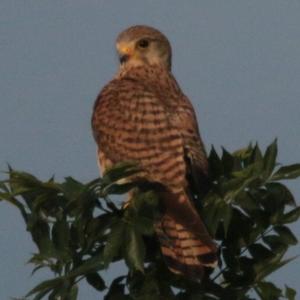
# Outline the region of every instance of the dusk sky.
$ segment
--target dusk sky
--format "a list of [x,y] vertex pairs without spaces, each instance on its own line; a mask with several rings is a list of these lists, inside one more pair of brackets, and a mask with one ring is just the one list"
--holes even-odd
[[[278,137],[279,153],[278,160],[284,164],[300,163],[300,0],[229,0],[225,1],[207,0],[182,1],[94,0],[53,0],[49,1],[19,0],[0,0],[0,138],[0,171],[6,171],[8,162],[16,169],[30,172],[45,180],[54,174],[58,181],[69,175],[84,182],[97,178],[96,147],[90,130],[90,119],[94,101],[99,91],[115,74],[118,63],[114,45],[116,35],[130,25],[145,24],[159,28],[170,40],[173,50],[173,71],[184,92],[191,100],[196,110],[203,139],[208,150],[214,145],[220,152],[222,146],[231,151],[247,146],[250,141],[259,143],[263,148]],[[0,201],[0,300],[23,296],[37,283],[51,275],[45,272],[30,276],[33,266],[25,263],[36,249],[17,210],[6,203]],[[286,284],[295,288],[300,295],[300,258],[271,276],[281,288]],[[79,293],[79,299],[99,299],[99,294],[84,283]],[[288,184],[299,203],[300,190],[299,180]],[[113,278],[117,267],[104,273],[104,278]],[[287,256],[300,254],[300,247],[296,245]],[[300,222],[293,228],[299,237],[300,231]]]

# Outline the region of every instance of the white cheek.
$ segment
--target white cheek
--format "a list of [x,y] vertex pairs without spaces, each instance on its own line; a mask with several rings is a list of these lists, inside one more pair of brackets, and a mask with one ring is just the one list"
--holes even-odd
[[156,56],[151,56],[153,57],[150,57],[149,61],[151,65],[156,64],[161,64],[162,63],[160,58]]
[[165,57],[162,57],[160,53],[159,53],[157,49],[150,48],[149,51],[146,55],[147,61],[150,63],[148,64],[155,65],[153,64],[160,65],[165,64]]

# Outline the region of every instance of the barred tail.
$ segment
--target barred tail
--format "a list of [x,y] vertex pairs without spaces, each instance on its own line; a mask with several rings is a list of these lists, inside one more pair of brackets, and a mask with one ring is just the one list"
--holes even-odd
[[167,210],[160,220],[156,222],[156,233],[159,239],[161,246],[161,250],[167,265],[170,270],[175,273],[184,275],[193,280],[201,280],[204,272],[204,267],[216,267],[218,261],[217,252],[217,247],[209,235],[202,221],[186,195],[180,195],[178,199],[180,202],[174,200],[171,211],[167,205]]

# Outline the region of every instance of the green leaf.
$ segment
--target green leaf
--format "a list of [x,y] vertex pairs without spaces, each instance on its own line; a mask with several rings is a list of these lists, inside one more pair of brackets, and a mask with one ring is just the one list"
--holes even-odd
[[139,232],[144,235],[148,235],[150,236],[154,234],[154,231],[153,220],[149,218],[141,216],[136,216],[133,221],[134,221],[134,225]]
[[103,261],[106,267],[107,266],[108,266],[113,259],[119,252],[120,249],[124,241],[124,237],[126,228],[124,223],[121,219],[121,221],[116,222],[112,227],[107,241],[103,252]]
[[242,179],[242,178],[246,179],[247,178],[253,177],[254,169],[254,165],[256,164],[252,164],[238,171],[233,171],[231,175],[234,177]]
[[257,244],[252,244],[252,245],[248,247],[248,249],[253,258],[257,261],[259,261],[271,258],[273,256],[273,252],[271,251],[261,244],[255,243]]
[[68,300],[76,300],[78,295],[78,287],[77,285],[73,285],[70,291],[69,290]]
[[300,216],[300,207],[298,207],[285,214],[281,217],[280,222],[281,223],[283,224],[292,223],[298,220]]
[[271,300],[275,300],[279,299],[282,295],[282,294],[281,290],[272,283],[270,282],[260,282],[257,284],[257,288],[256,290],[258,293],[261,299]]
[[274,229],[279,235],[281,240],[285,243],[289,245],[296,245],[298,241],[297,240],[297,239],[288,227],[284,226],[275,226]]
[[62,257],[68,258],[69,254],[69,245],[70,235],[69,228],[68,224],[66,220],[59,220],[54,223],[52,230],[52,234],[53,242],[58,252],[60,253]]
[[223,181],[220,187],[221,192],[225,195],[226,193],[235,194],[237,190],[239,190],[243,185],[245,181],[245,179],[243,178],[234,178],[232,179],[228,179],[230,180]]
[[[294,198],[292,194],[288,188],[284,185],[280,183],[273,182],[271,183],[267,183],[266,186],[267,191],[270,193],[273,198],[284,204],[293,205],[291,206],[296,206],[296,203]],[[274,206],[274,199],[273,201],[272,200]]]
[[261,162],[263,159],[263,157],[260,149],[257,143],[256,144],[251,154],[251,160],[254,162]]
[[253,198],[248,192],[240,192],[236,198],[236,203],[244,210],[248,213],[250,213],[258,209],[258,206],[257,199]]
[[23,197],[26,192],[28,192],[32,191],[41,193],[44,192],[48,193],[52,192],[53,193],[60,192],[60,190],[59,185],[56,184],[51,181],[45,182],[45,183],[41,181],[34,176],[26,172],[10,171],[9,173],[10,177],[9,182],[11,189],[14,194],[22,194]]
[[[33,300],[39,300],[43,299],[43,297],[47,295],[47,294],[51,292],[52,288],[50,288],[52,287],[48,288],[39,292],[34,296]],[[15,299],[18,300],[20,299]]]
[[71,200],[77,199],[81,192],[85,190],[85,185],[84,185],[78,181],[71,177],[67,177],[66,176],[65,181],[62,185],[61,183],[61,188],[64,193],[65,196]]
[[288,245],[284,242],[279,235],[269,235],[263,237],[263,241],[271,248],[274,253],[284,253],[287,249]]
[[106,185],[119,181],[121,179],[128,177],[137,173],[140,171],[140,167],[138,167],[138,163],[135,161],[124,161],[114,165],[114,166],[106,170],[102,179],[103,184]]
[[40,264],[42,265],[39,265],[32,270],[31,275],[32,275],[39,270],[45,267],[47,265],[43,264]]
[[127,236],[125,248],[125,260],[128,266],[131,270],[137,270],[143,272],[144,270],[145,248],[145,247],[141,234],[136,230],[134,226],[129,226],[127,229],[126,236]]
[[244,148],[234,151],[233,154],[234,157],[237,157],[243,160],[244,160],[248,159],[252,152],[252,145],[251,143],[245,148]]
[[292,164],[294,165],[285,166],[281,167],[272,177],[271,179],[274,180],[293,179],[294,179],[300,176],[300,164]]
[[222,217],[223,221],[223,225],[225,237],[227,236],[228,229],[231,221],[232,215],[232,209],[230,205],[226,205],[226,203],[223,208],[223,215]]
[[36,293],[40,292],[44,292],[44,291],[48,290],[48,292],[52,289],[53,289],[58,286],[61,285],[64,279],[63,277],[53,279],[44,281],[43,282],[39,284],[29,292],[26,296],[27,297],[31,296]]
[[157,210],[159,205],[159,198],[156,192],[151,190],[150,191],[138,193],[139,194],[134,197],[133,196],[132,202],[131,202],[135,209],[136,208],[138,210],[144,205],[146,205],[146,208],[149,209],[153,208]]
[[99,291],[103,291],[106,287],[105,283],[101,276],[97,273],[95,272],[93,273],[89,273],[85,275],[87,282],[97,290]]
[[221,160],[223,165],[224,171],[228,176],[231,172],[234,166],[234,158],[226,149],[222,147],[222,158]]
[[137,274],[136,276],[131,278],[129,287],[130,293],[134,299],[139,300],[143,300],[166,299],[174,299],[170,289],[166,288],[166,285],[161,282],[159,276],[153,272],[154,273],[149,273],[142,277],[141,274]]
[[289,300],[296,300],[296,292],[295,290],[291,288],[286,285],[285,286],[286,290],[285,291],[285,297]]
[[247,187],[251,185],[256,178],[255,177],[252,177],[248,178],[235,178],[228,180],[221,185],[220,188],[221,191],[224,196],[224,200],[226,203],[230,203],[234,201],[235,199],[239,194],[244,192]]
[[254,263],[255,261],[245,256],[241,256],[239,259],[239,263],[238,267],[239,267],[238,272],[234,272],[233,270],[230,272],[226,272],[226,278],[230,280],[234,286],[239,287],[247,285],[251,285],[253,284],[255,280]]
[[213,178],[217,178],[223,175],[224,171],[222,162],[214,148],[213,146],[212,148],[209,155],[208,159],[210,168]]
[[252,231],[253,231],[253,220],[251,219],[240,210],[233,206],[232,211],[232,217],[227,236],[226,238],[227,242],[232,244],[232,246],[238,247],[240,248],[248,246],[249,243],[252,242],[250,239]]
[[294,260],[299,257],[297,256],[295,256],[285,260],[281,260],[281,259],[283,255],[281,254],[279,254],[273,258],[262,263],[256,264],[255,268],[256,272],[256,279],[257,281],[261,280],[270,274],[274,272],[285,265]]
[[103,195],[112,194],[110,195],[115,195],[124,194],[128,192],[133,189],[136,185],[137,184],[133,183],[129,182],[131,183],[126,183],[122,184],[114,183],[108,185],[104,188],[102,190]]
[[55,256],[55,250],[52,242],[50,239],[50,235],[49,224],[45,221],[44,221],[40,219],[39,220],[35,220],[34,219],[33,224],[28,223],[28,229],[31,233],[34,241],[37,245],[41,254],[51,256]]
[[283,213],[287,204],[289,205],[294,203],[293,197],[289,191],[285,186],[280,183],[276,183],[272,182],[274,183],[269,183],[265,185],[265,189],[261,189],[258,194],[259,202],[263,207],[266,213],[269,215],[271,224],[277,224]]
[[60,286],[54,288],[48,298],[50,300],[64,299],[69,300],[77,299],[78,289],[76,285],[73,285],[73,281],[72,283],[71,281],[66,279],[66,280],[63,281]]
[[205,223],[209,232],[214,237],[217,230],[219,222],[219,220],[222,220],[224,203],[223,199],[218,196],[218,195],[211,193],[205,199],[205,205],[202,210],[202,215],[205,221]]
[[9,192],[9,190],[6,184],[6,181],[0,181],[0,188],[3,192],[7,193],[5,192]]
[[104,300],[124,300],[126,299],[124,289],[125,291],[125,285],[121,283],[124,280],[125,276],[121,276],[114,279],[110,287],[108,292],[104,298]]
[[68,273],[67,277],[70,278],[72,278],[85,274],[93,273],[100,270],[105,268],[106,267],[103,261],[103,259],[102,255],[94,255],[94,256],[84,261],[78,266]]
[[275,166],[276,159],[277,155],[277,140],[276,138],[272,144],[268,146],[263,159],[264,161],[264,173],[265,177],[269,177],[271,174]]
[[89,240],[97,239],[98,240],[103,237],[107,235],[107,233],[111,226],[116,220],[113,214],[107,213],[106,214],[102,214],[92,219],[87,223],[86,232],[89,238]]

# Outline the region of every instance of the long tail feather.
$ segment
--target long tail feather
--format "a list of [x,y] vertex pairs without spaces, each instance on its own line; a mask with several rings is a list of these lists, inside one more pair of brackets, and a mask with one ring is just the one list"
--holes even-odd
[[[209,267],[214,268],[217,264],[218,260],[217,253],[217,247],[209,235],[202,221],[186,195],[180,194],[174,200],[174,194],[170,199],[163,198],[166,205],[166,211],[160,220],[156,222],[156,233],[159,239],[161,246],[161,250],[169,269],[173,272],[184,275],[194,280],[201,280],[205,267]],[[173,201],[172,205],[168,201]]]

